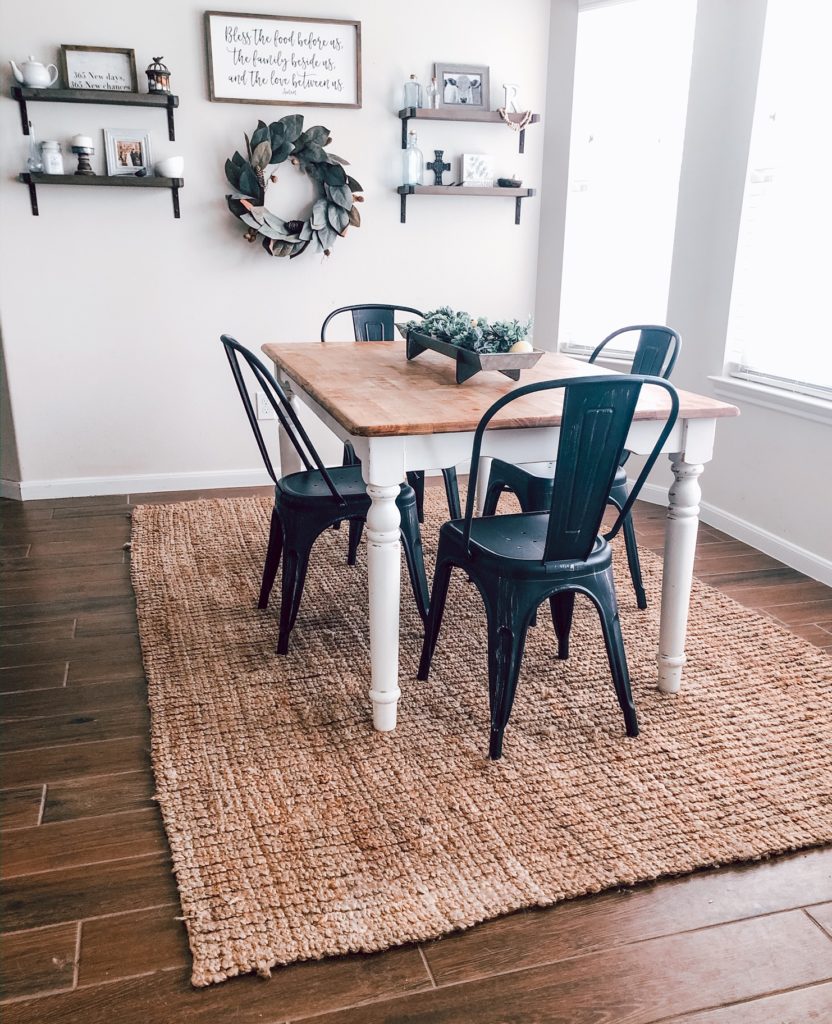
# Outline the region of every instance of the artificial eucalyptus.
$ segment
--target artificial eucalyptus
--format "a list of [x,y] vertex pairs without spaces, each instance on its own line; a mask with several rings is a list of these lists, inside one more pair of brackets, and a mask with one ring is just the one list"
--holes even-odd
[[[292,114],[270,124],[260,121],[251,136],[245,135],[247,159],[237,152],[225,164],[226,176],[234,191],[226,196],[229,210],[246,225],[245,239],[251,243],[260,238],[264,249],[272,256],[298,256],[311,245],[328,256],[337,238],[344,236],[349,226],[360,227],[361,219],[355,204],[363,201],[362,186],[345,171],[348,161],[324,149],[331,141],[329,130],[321,125],[303,131],[303,115]],[[278,182],[277,167],[287,160],[316,183],[319,193],[308,219],[283,220],[264,206],[267,183]]]
[[491,323],[484,317],[472,318],[467,312],[454,310],[446,306],[426,313],[422,321],[412,320],[407,323],[407,327],[463,348],[480,353],[506,353],[518,342],[526,339],[533,322],[531,316],[524,324],[517,320],[507,321],[502,320]]

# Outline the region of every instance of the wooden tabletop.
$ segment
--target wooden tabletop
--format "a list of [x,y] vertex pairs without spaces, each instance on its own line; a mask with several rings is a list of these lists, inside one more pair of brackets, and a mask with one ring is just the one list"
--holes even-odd
[[[355,436],[416,435],[474,430],[487,408],[503,395],[520,386],[541,381],[611,373],[615,372],[556,353],[545,353],[536,366],[523,372],[519,383],[495,372],[482,372],[460,385],[455,384],[455,364],[451,359],[428,350],[410,362],[406,359],[404,342],[316,343],[263,344],[261,351],[348,431]],[[561,422],[562,390],[528,395],[500,412],[491,423],[497,428],[556,426]],[[705,396],[680,390],[680,419],[738,416],[738,408]],[[634,419],[665,419],[669,400],[665,392],[655,388],[644,388]]]

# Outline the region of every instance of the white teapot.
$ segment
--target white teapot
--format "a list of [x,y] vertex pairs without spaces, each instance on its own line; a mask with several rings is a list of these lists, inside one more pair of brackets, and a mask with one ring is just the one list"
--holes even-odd
[[[58,78],[58,69],[53,63],[46,66],[36,61],[33,56],[29,55],[28,60],[19,68],[14,61],[9,61],[17,82],[31,88],[46,88],[54,85]],[[51,69],[53,73],[49,74]]]

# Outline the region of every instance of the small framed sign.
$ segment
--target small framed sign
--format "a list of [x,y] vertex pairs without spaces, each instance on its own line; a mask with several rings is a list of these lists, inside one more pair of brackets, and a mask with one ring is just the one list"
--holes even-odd
[[138,92],[135,53],[133,49],[62,44],[60,50],[60,62],[64,80],[68,89],[92,89],[108,91]]
[[355,21],[233,13],[208,11],[205,15],[209,94],[211,101],[260,103],[269,105],[361,107],[361,22]]

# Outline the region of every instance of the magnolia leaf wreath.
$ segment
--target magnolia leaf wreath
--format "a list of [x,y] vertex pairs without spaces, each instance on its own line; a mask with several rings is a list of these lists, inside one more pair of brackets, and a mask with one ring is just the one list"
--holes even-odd
[[[250,243],[260,239],[266,252],[273,256],[295,258],[311,245],[328,257],[337,238],[344,236],[349,226],[360,227],[360,216],[355,204],[363,201],[362,186],[344,170],[349,161],[325,150],[331,139],[327,127],[315,126],[303,131],[303,115],[292,114],[268,125],[260,121],[250,138],[246,135],[247,160],[238,151],[225,163],[225,174],[234,191],[226,197],[230,211],[246,225],[245,239]],[[318,196],[307,219],[283,220],[264,206],[267,184],[278,181],[277,167],[287,160],[316,183]]]

